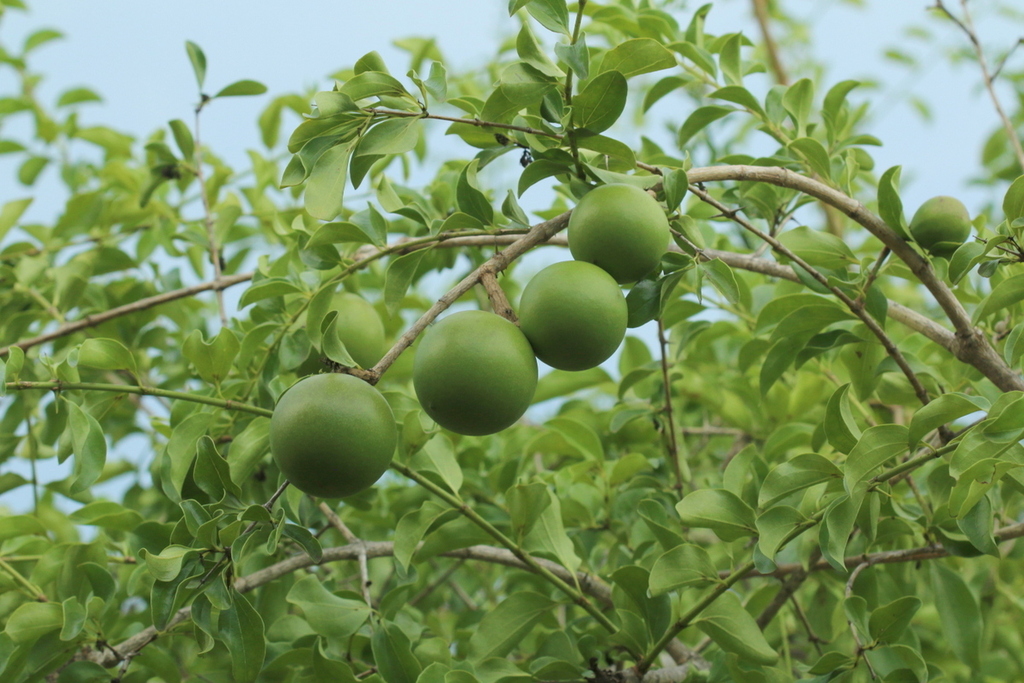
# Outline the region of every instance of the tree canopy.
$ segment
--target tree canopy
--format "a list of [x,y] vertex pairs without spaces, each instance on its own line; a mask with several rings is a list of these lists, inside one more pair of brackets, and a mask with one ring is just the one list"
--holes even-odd
[[[757,32],[708,33],[709,5],[651,0],[510,0],[508,38],[488,65],[454,73],[431,38],[402,40],[408,63],[389,64],[375,51],[332,75],[330,89],[271,94],[256,123],[246,166],[232,166],[200,135],[203,113],[226,98],[265,94],[258,80],[209,84],[203,48],[187,41],[179,66],[195,72],[195,119],[171,120],[143,140],[102,125],[80,126],[79,109],[100,95],[77,86],[50,102],[39,97],[33,53],[60,33],[40,28],[20,46],[0,45],[0,68],[17,86],[0,97],[0,125],[20,120],[23,138],[0,135],[0,152],[17,161],[18,188],[0,210],[0,492],[31,501],[0,516],[0,681],[274,683],[683,683],[687,681],[1012,681],[1024,678],[1020,561],[1024,550],[1024,305],[1024,70],[1011,45],[990,46],[974,27],[971,3],[936,3],[922,19],[956,31],[996,116],[973,179],[998,200],[961,211],[945,200],[920,213],[900,198],[901,167],[876,168],[865,83],[825,80],[814,64],[786,60],[803,27],[782,1],[750,0]],[[575,205],[599,185],[636,187],[668,217],[671,239],[653,272],[623,286],[630,330],[612,360],[582,371],[543,368],[524,418],[492,435],[468,436],[442,428],[412,380],[421,338],[454,311],[480,310],[513,321],[538,260],[569,260],[567,229]],[[341,499],[318,499],[289,484],[271,453],[271,421],[281,396],[302,377],[344,373],[375,387],[395,421],[394,459],[376,485]],[[496,400],[532,385],[486,361],[475,377],[457,362],[443,371]],[[59,178],[66,196],[51,221],[25,218],[43,173]],[[44,483],[39,471],[69,461],[68,477]],[[339,292],[369,303],[368,312],[346,314]],[[493,354],[486,341],[461,332],[460,343]],[[442,134],[461,151],[437,159]],[[1,0],[0,22],[23,2]],[[310,417],[309,439],[325,430]]]

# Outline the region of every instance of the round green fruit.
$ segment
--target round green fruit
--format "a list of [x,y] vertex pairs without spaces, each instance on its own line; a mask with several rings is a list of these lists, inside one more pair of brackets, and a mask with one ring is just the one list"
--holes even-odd
[[949,257],[967,239],[971,230],[971,221],[969,213],[965,206],[955,198],[947,196],[936,196],[923,203],[913,216],[910,225],[910,231],[915,241],[932,254]]
[[351,357],[361,368],[372,368],[385,354],[385,330],[380,317],[373,306],[357,295],[346,292],[339,292],[332,299],[332,309],[337,311],[336,329],[339,340],[343,342]]
[[495,433],[513,424],[524,414],[533,397],[538,377],[537,364],[529,341],[515,325],[498,315],[482,311],[465,311],[450,315],[431,326],[422,336],[414,359],[413,382],[417,396],[425,412],[442,427],[460,434],[477,436]]
[[585,370],[597,366],[612,355],[625,336],[628,314],[625,298],[616,282],[607,272],[595,265],[580,261],[554,263],[540,272],[526,285],[520,300],[519,315],[521,328],[540,360],[557,369],[573,371]]
[[397,443],[397,427],[391,408],[380,392],[362,380],[349,375],[328,373],[310,376],[294,384],[279,399],[270,422],[270,443],[273,456],[287,479],[298,489],[310,495],[328,498],[349,496],[372,486],[389,466]]
[[607,184],[593,189],[581,199],[571,215],[568,226],[568,244],[574,259],[594,264],[605,270],[620,284],[636,282],[657,268],[667,247],[670,235],[668,220],[659,203],[645,191],[633,186],[621,184]]

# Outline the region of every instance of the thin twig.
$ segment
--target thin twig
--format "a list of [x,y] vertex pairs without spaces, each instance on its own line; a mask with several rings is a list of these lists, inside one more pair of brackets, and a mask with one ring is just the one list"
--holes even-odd
[[[195,110],[194,168],[199,185],[204,213],[203,222],[209,244],[210,256],[214,272],[214,280],[220,280],[222,275],[220,250],[216,238],[214,221],[208,194],[205,184],[202,162],[202,150],[200,136],[200,115],[204,105],[209,101],[204,95],[202,100]],[[225,327],[229,324],[222,290],[216,290],[216,296],[221,323]]]
[[945,5],[942,0],[936,0],[933,8],[942,12],[956,24],[965,34],[973,46],[986,89],[1013,149],[1019,166],[1024,171],[1024,148],[1013,124],[1005,112],[994,87],[995,78],[1002,66],[993,75],[990,71],[986,57],[972,20],[967,0],[959,0],[963,13],[963,19],[956,17]]
[[664,332],[664,327],[660,316],[657,320],[658,339],[660,350],[660,361],[664,390],[665,409],[664,407],[666,427],[665,433],[669,459],[673,469],[676,481],[675,488],[681,492],[683,485],[683,478],[676,433],[675,421],[672,404],[670,376],[668,362],[668,346]]
[[[845,590],[845,596],[847,600],[852,596],[854,582],[861,572],[870,566],[870,563],[865,561],[858,565],[851,573],[846,583]],[[864,643],[858,634],[858,630],[853,620],[847,619],[851,633],[857,647],[857,653],[858,657],[863,656],[865,651]],[[865,663],[873,680],[878,677],[872,665],[866,656],[864,656]],[[862,634],[867,636],[870,634]]]
[[480,127],[517,131],[539,136],[561,139],[563,135],[529,127],[471,119],[436,115],[420,112],[410,112],[378,108],[366,108],[362,110],[377,115],[394,117],[432,119],[465,124]]
[[365,543],[350,530],[330,506],[324,502],[320,502],[318,507],[325,515],[332,526],[339,531],[348,543],[355,546],[359,549],[358,558],[361,592],[368,607],[373,608],[373,604],[369,589],[371,583],[368,570],[368,561]]
[[437,578],[425,587],[418,593],[409,600],[409,605],[414,606],[419,602],[428,596],[440,586],[447,582],[450,577],[464,564],[465,560],[460,559],[459,561],[455,562],[449,567]]

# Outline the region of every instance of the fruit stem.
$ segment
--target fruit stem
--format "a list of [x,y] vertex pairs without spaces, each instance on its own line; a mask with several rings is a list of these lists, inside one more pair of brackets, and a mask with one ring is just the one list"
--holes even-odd
[[486,291],[489,300],[494,313],[508,320],[514,324],[519,325],[519,321],[516,313],[509,302],[505,293],[498,282],[495,273],[490,270],[481,271],[480,278],[480,282]]

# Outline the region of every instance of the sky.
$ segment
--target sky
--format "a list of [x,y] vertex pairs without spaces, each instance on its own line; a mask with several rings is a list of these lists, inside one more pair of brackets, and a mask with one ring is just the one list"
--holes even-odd
[[[273,95],[331,86],[327,74],[347,66],[372,49],[380,52],[395,74],[403,74],[409,59],[391,41],[408,36],[435,37],[453,72],[488,62],[498,43],[518,29],[507,16],[505,0],[376,0],[372,3],[346,0],[259,0],[180,0],[170,3],[108,0],[101,2],[35,2],[28,13],[9,11],[0,23],[0,44],[16,49],[28,33],[41,27],[59,28],[66,36],[39,49],[30,60],[34,71],[47,75],[39,90],[50,103],[65,89],[86,85],[104,97],[104,102],[82,106],[82,125],[105,124],[143,139],[175,117],[189,122],[199,94],[183,45],[189,39],[202,47],[207,57],[207,93],[245,77],[268,85],[268,95],[215,101],[203,114],[203,139],[231,163],[245,164],[245,149],[261,147],[254,119]],[[879,81],[877,90],[855,91],[851,99],[867,98],[879,104],[866,128],[886,144],[872,151],[879,171],[899,163],[904,166],[903,196],[908,215],[924,200],[939,193],[960,196],[972,211],[995,198],[993,190],[971,186],[982,143],[999,122],[981,87],[977,66],[969,62],[955,66],[907,36],[908,25],[925,25],[949,45],[965,43],[952,26],[925,12],[925,0],[866,0],[861,7],[836,0],[788,3],[811,25],[810,54],[827,65],[825,83],[868,78]],[[58,184],[51,174],[44,174],[37,190],[18,186],[12,161],[0,156],[0,203],[32,194],[40,196],[27,217],[44,220],[52,218]],[[748,0],[718,0],[709,17],[707,30],[713,34],[741,30],[756,37]],[[982,39],[993,52],[1013,44],[1024,28],[985,14],[985,2],[976,2]],[[928,67],[914,73],[883,57],[884,50],[897,46],[919,56]],[[933,108],[933,120],[924,122],[909,103],[914,94],[926,98]],[[677,3],[677,15],[684,24],[699,2]],[[13,79],[0,70],[0,96],[11,91]],[[17,122],[5,125],[0,137],[20,137]],[[538,256],[533,268],[568,255]],[[4,503],[21,508],[27,501],[7,495]],[[66,476],[64,469],[52,469],[44,480]],[[283,129],[284,137],[297,121],[291,120]]]

